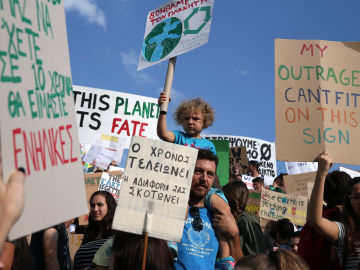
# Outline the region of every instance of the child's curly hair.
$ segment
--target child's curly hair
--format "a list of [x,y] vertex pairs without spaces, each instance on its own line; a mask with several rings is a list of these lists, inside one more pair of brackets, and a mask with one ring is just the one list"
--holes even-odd
[[174,117],[177,124],[182,125],[184,118],[185,115],[192,112],[198,111],[202,113],[203,117],[203,128],[206,128],[212,125],[215,119],[214,114],[215,116],[215,112],[214,110],[209,103],[200,98],[196,98],[191,100],[183,101],[177,108],[174,114]]

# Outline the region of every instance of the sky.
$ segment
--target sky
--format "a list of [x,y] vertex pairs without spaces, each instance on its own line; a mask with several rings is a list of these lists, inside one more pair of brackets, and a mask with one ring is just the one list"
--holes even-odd
[[[348,41],[359,41],[358,12],[360,8],[360,1],[356,0],[304,0],[300,1],[278,0],[215,0],[212,23],[209,42],[205,45],[178,57],[175,71],[172,94],[173,102],[168,106],[171,113],[182,100],[198,97],[202,97],[212,105],[216,112],[216,119],[213,126],[206,129],[203,133],[252,137],[275,142],[274,47],[275,38],[290,39]],[[167,2],[162,0],[64,0],[73,84],[130,93],[157,98],[163,88],[167,65],[167,61],[140,71],[136,71],[144,35],[147,12]],[[283,163],[278,163],[278,171],[286,171]],[[169,119],[168,128],[176,129],[174,122]],[[346,166],[358,170],[360,166]]]

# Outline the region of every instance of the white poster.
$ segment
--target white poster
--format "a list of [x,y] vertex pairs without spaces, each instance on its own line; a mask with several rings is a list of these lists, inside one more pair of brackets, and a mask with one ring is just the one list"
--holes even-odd
[[189,51],[201,46],[208,42],[212,18],[214,0],[192,0],[180,1],[172,0],[155,9],[150,11],[147,17],[145,33],[138,68],[140,70]]
[[74,86],[74,92],[75,106],[78,123],[80,143],[95,145],[105,137],[115,137],[120,139],[124,148],[129,148],[131,137],[136,136],[158,139],[157,132],[157,121],[159,113],[159,107],[157,103],[157,99],[120,92],[80,86]]
[[352,178],[356,177],[360,177],[360,172],[349,169],[344,167],[340,167],[339,170],[345,172],[351,176]]
[[316,162],[285,162],[285,164],[287,171],[288,174],[297,174],[311,172],[317,171],[318,165],[318,163]]
[[1,149],[4,178],[7,180],[11,172],[22,166],[26,171],[27,176],[25,186],[25,208],[22,215],[11,231],[9,236],[11,240],[51,226],[87,212],[85,191],[82,174],[77,127],[74,111],[73,93],[63,1],[57,0],[52,1],[42,0],[35,1],[0,1],[0,19],[1,23],[0,34],[0,113]]
[[259,170],[260,174],[264,176],[264,181],[265,185],[272,185],[273,181],[277,174],[276,163],[276,157],[275,144],[264,140],[253,138],[239,136],[225,135],[204,135],[205,138],[213,140],[229,140],[230,147],[234,147],[245,146],[247,150],[247,154],[248,160],[257,160],[260,164],[260,168]]
[[151,237],[179,242],[181,240],[185,216],[188,203],[193,173],[197,157],[197,149],[180,145],[138,137],[133,137],[129,152],[123,181],[112,227],[118,230],[139,234],[143,234],[146,230]]

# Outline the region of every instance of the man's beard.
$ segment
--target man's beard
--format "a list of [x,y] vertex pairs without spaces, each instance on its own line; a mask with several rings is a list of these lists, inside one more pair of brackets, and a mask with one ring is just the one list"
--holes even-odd
[[195,201],[200,201],[205,198],[208,192],[204,193],[204,194],[193,191],[190,190],[190,198]]

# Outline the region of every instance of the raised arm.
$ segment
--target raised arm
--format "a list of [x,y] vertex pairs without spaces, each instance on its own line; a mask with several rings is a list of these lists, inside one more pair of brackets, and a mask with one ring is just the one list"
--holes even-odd
[[332,156],[326,153],[324,153],[317,157],[318,165],[318,169],[314,185],[312,192],[310,201],[309,214],[309,222],[312,227],[320,233],[326,238],[334,242],[338,240],[339,229],[337,225],[333,222],[327,219],[322,217],[323,205],[323,198],[325,179],[331,166],[332,166],[333,160]]
[[[174,133],[168,130],[167,129],[166,118],[166,114],[164,114],[160,113],[158,120],[157,127],[157,133],[160,138],[165,141],[170,142],[175,142],[175,137]],[[166,102],[167,98],[167,97],[164,92],[161,92],[160,96],[158,100],[158,104],[159,106],[165,102]]]
[[[9,181],[5,184],[2,179],[0,173],[0,237],[0,254],[6,239],[11,228],[14,224],[19,218],[23,210],[24,206],[24,188],[25,174],[19,171],[15,171],[10,177]],[[0,164],[1,167],[1,161]]]

